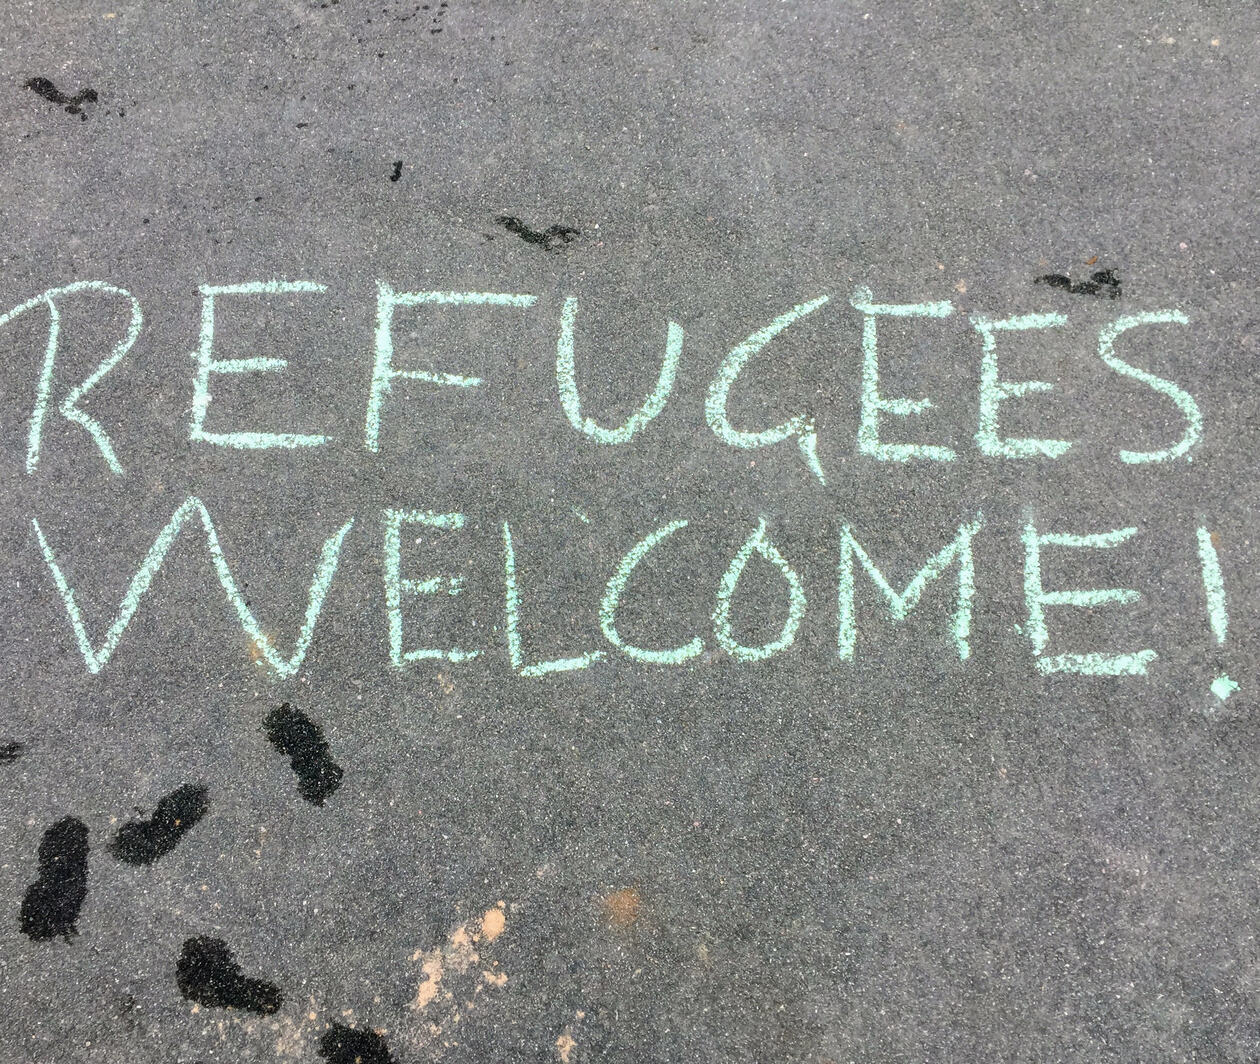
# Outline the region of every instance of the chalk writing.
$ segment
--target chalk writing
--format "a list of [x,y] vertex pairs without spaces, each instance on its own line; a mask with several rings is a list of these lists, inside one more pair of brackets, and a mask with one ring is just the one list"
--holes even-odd
[[[197,497],[188,497],[161,530],[130,581],[118,609],[98,644],[90,636],[75,593],[37,519],[31,524],[89,673],[97,673],[108,663],[174,543],[189,520],[200,523],[213,572],[250,643],[251,657],[283,679],[297,675],[305,658],[326,597],[338,572],[343,544],[358,518],[352,517],[325,540],[308,592],[304,619],[290,655],[280,652],[246,603],[224,555],[209,510]],[[773,541],[763,517],[715,580],[711,622],[717,649],[740,663],[757,663],[791,648],[808,607],[805,580]],[[958,524],[950,539],[917,568],[900,592],[848,522],[841,524],[834,559],[837,588],[835,623],[837,661],[856,659],[858,635],[857,573],[863,571],[881,596],[894,623],[902,622],[917,608],[928,587],[953,568],[958,573],[948,636],[959,662],[970,660],[972,619],[977,590],[973,542],[985,523],[980,513]],[[1042,555],[1046,549],[1116,549],[1137,534],[1136,526],[1085,535],[1040,531],[1032,518],[1019,531],[1024,554],[1023,588],[1027,622],[1023,628],[1037,672],[1103,676],[1144,675],[1157,652],[1045,654],[1050,641],[1046,612],[1049,607],[1095,608],[1137,603],[1141,594],[1129,588],[1047,589],[1042,579]],[[402,608],[407,596],[442,596],[443,601],[466,592],[463,573],[410,578],[401,576],[403,528],[426,529],[438,535],[467,531],[464,514],[386,509],[380,516],[389,661],[399,670],[427,663],[467,664],[485,657],[488,647],[429,646],[405,649]],[[656,648],[626,637],[618,618],[638,565],[669,538],[690,527],[688,519],[674,519],[641,537],[612,567],[599,599],[598,630],[617,657],[647,665],[679,667],[702,657],[707,642],[700,633],[673,647]],[[576,654],[531,662],[525,658],[517,549],[510,522],[500,525],[503,556],[503,642],[498,645],[513,672],[528,679],[585,669],[607,661],[610,651],[594,648]],[[767,562],[787,591],[787,608],[777,637],[750,646],[736,635],[735,592],[754,557]],[[1211,630],[1219,645],[1229,624],[1220,564],[1211,536],[1201,526],[1196,537]],[[775,593],[762,591],[751,617],[763,620]]]
[[957,456],[952,449],[938,445],[916,444],[885,444],[880,440],[880,419],[884,414],[905,417],[921,413],[933,407],[930,399],[885,398],[880,394],[876,318],[883,316],[898,318],[920,317],[943,318],[953,313],[953,304],[948,301],[908,304],[875,304],[870,288],[858,287],[852,294],[850,303],[864,315],[862,340],[863,360],[861,417],[858,433],[858,445],[860,452],[880,460],[905,462],[914,459],[953,461]]
[[844,526],[841,537],[839,576],[839,603],[838,642],[840,659],[848,660],[853,657],[857,635],[854,601],[854,557],[858,559],[874,583],[884,594],[894,621],[900,622],[916,607],[927,584],[940,577],[951,564],[958,562],[958,581],[957,602],[953,623],[953,637],[959,658],[965,660],[970,656],[969,638],[973,597],[975,593],[974,564],[971,543],[981,526],[982,517],[978,514],[974,521],[960,526],[957,537],[931,558],[914,576],[901,594],[896,593],[882,573],[857,541],[848,525]]
[[[766,521],[762,518],[757,528],[745,541],[722,576],[717,595],[717,603],[712,616],[715,636],[720,646],[739,662],[754,662],[764,660],[792,645],[805,613],[807,602],[802,580],[767,536]],[[789,608],[778,637],[760,646],[750,647],[739,643],[734,636],[731,619],[733,596],[748,562],[755,553],[776,568],[787,585]]]
[[213,358],[216,298],[225,295],[270,295],[286,293],[323,293],[327,287],[313,282],[260,281],[220,286],[202,285],[199,290],[202,296],[202,321],[199,347],[194,356],[197,362],[190,432],[190,440],[241,449],[294,448],[318,446],[328,442],[328,437],[321,435],[248,431],[222,433],[205,431],[204,424],[211,399],[209,383],[211,374],[240,374],[254,372],[279,373],[287,368],[288,360],[270,357],[217,360]]
[[373,453],[379,450],[381,408],[385,397],[391,393],[394,379],[416,380],[440,386],[471,388],[480,386],[483,382],[481,378],[448,373],[437,373],[420,370],[397,370],[393,368],[393,321],[395,308],[399,306],[438,305],[500,306],[529,307],[536,303],[536,297],[531,295],[485,292],[424,291],[416,292],[397,292],[384,281],[378,283],[377,320],[375,340],[375,355],[366,415],[364,437],[365,448]]
[[624,654],[636,661],[672,665],[680,664],[702,653],[705,644],[699,636],[684,645],[665,650],[649,650],[625,643],[617,629],[616,613],[632,572],[642,559],[660,542],[688,525],[686,520],[675,520],[644,537],[625,555],[608,583],[601,603],[600,624],[605,637]]
[[1070,441],[1049,439],[1005,438],[1000,435],[998,427],[998,407],[1002,401],[1030,393],[1050,391],[1054,385],[1043,381],[1009,381],[1000,379],[996,351],[996,334],[1000,332],[1050,328],[1066,324],[1068,318],[1060,313],[1023,315],[995,321],[975,314],[970,319],[983,338],[983,350],[979,405],[979,428],[974,438],[981,452],[992,457],[1019,458],[1040,455],[1057,459],[1071,447]]
[[603,658],[605,653],[601,650],[590,651],[578,656],[550,660],[528,665],[524,664],[520,632],[520,596],[517,585],[515,554],[509,524],[505,521],[502,526],[504,558],[505,615],[509,658],[512,668],[523,677],[541,677],[552,673],[578,670],[587,668]]
[[1228,630],[1228,617],[1224,584],[1217,552],[1212,536],[1207,528],[1199,527],[1197,531],[1197,539],[1210,625],[1217,644],[1224,644]]
[[[1200,526],[1196,531],[1204,589],[1210,626],[1218,647],[1225,643],[1229,623],[1224,582],[1215,542],[1215,536],[1205,527]],[[1213,679],[1210,688],[1219,700],[1226,701],[1240,686],[1226,674],[1222,673]]]
[[327,592],[337,568],[342,542],[354,523],[353,518],[325,541],[309,593],[305,618],[292,655],[288,659],[281,657],[246,603],[226,563],[211,516],[200,499],[190,496],[175,512],[153,543],[129,584],[118,611],[99,648],[94,648],[71,588],[37,520],[33,518],[32,523],[46,562],[64,604],[82,654],[90,672],[98,673],[110,659],[167,555],[188,519],[199,516],[204,530],[211,559],[224,591],[240,622],[264,661],[282,676],[295,676],[305,656]]
[[49,332],[33,410],[29,424],[26,469],[28,474],[34,473],[39,461],[44,423],[51,392],[60,335],[60,314],[55,301],[60,297],[86,291],[95,291],[126,298],[130,307],[130,323],[126,335],[98,365],[91,375],[66,394],[58,408],[63,417],[85,429],[92,437],[111,471],[118,477],[124,474],[108,435],[98,422],[80,409],[78,404],[130,350],[139,336],[143,323],[139,301],[126,290],[101,281],[80,281],[65,286],[49,289],[0,316],[0,327],[41,304],[47,307],[50,317]]
[[[525,636],[544,646],[555,625],[523,623],[524,598],[511,520],[493,516],[503,549],[502,627],[490,623],[479,647],[450,636],[406,639],[405,611],[448,602],[467,593],[467,571],[425,572],[416,549],[453,534],[477,536],[463,513],[396,504],[368,517],[379,530],[384,622],[381,629],[390,665],[400,670],[501,660],[518,677],[535,680],[619,662],[640,666],[690,666],[722,656],[750,666],[793,649],[810,604],[805,576],[772,539],[763,517],[724,566],[715,565],[704,587],[712,632],[657,639],[650,634],[665,618],[659,605],[646,633],[628,634],[633,577],[648,555],[700,519],[655,519],[601,576],[597,631],[575,634],[579,651],[551,658],[527,659]],[[30,518],[35,540],[89,675],[106,668],[175,544],[189,523],[199,526],[211,572],[247,639],[250,661],[282,681],[300,673],[357,515],[348,515],[321,545],[292,649],[283,652],[245,599],[208,508],[198,495],[187,495],[155,536],[103,629],[89,624],[61,560],[73,547],[54,548],[38,517]],[[100,423],[81,409],[82,401],[138,342],[144,320],[138,299],[126,290],[103,281],[81,281],[47,290],[0,315],[0,327],[33,310],[47,310],[48,328],[26,435],[25,470],[37,471],[51,410],[88,432],[112,475],[124,474],[114,442]],[[973,541],[984,523],[981,515],[963,519],[898,592],[896,559],[869,552],[841,511],[826,570],[837,580],[820,600],[835,602],[835,660],[849,663],[858,656],[858,571],[867,576],[896,625],[907,619],[930,586],[953,568],[958,575],[948,635],[959,663],[972,659],[971,627],[977,592]],[[1032,668],[1041,675],[1144,676],[1158,655],[1152,648],[1051,654],[1046,612],[1051,607],[1097,608],[1136,604],[1141,595],[1131,588],[1047,589],[1040,562],[1046,549],[1116,549],[1136,535],[1136,525],[1092,534],[1041,532],[1031,517],[1022,528],[1024,627]],[[1068,459],[1078,440],[1005,435],[1002,405],[1053,390],[1049,381],[1007,379],[1002,375],[999,345],[1021,332],[1067,335],[1068,316],[1057,311],[991,316],[974,312],[951,334],[972,344],[976,407],[969,433],[977,460]],[[860,376],[854,462],[957,462],[960,454],[944,444],[893,442],[889,419],[914,417],[933,409],[932,399],[888,396],[881,389],[880,319],[892,319],[926,329],[955,315],[952,301],[876,302],[869,286],[855,285],[847,303],[860,319]],[[264,355],[230,359],[216,356],[216,312],[224,299],[328,294],[328,286],[314,281],[262,280],[200,287],[200,335],[193,357],[188,442],[238,450],[283,452],[330,445],[334,439],[318,433],[208,428],[214,377],[286,371],[287,360]],[[794,440],[818,491],[839,495],[846,487],[830,483],[819,457],[819,422],[808,408],[767,428],[736,427],[729,411],[736,386],[753,389],[745,371],[779,334],[830,304],[824,292],[779,314],[706,366],[689,339],[686,356],[702,370],[704,425],[724,445],[751,452]],[[395,319],[398,308],[534,309],[537,296],[503,291],[400,290],[377,281],[374,336],[365,346],[367,378],[363,449],[380,454],[383,412],[398,380],[472,392],[486,384],[480,376],[395,365]],[[672,402],[684,359],[684,325],[668,319],[656,379],[635,409],[606,426],[583,408],[577,361],[578,296],[563,297],[554,361],[558,422],[598,445],[616,447],[632,443]],[[1149,451],[1115,447],[1118,468],[1189,460],[1205,435],[1202,411],[1189,390],[1138,365],[1146,326],[1190,325],[1189,317],[1178,309],[1121,314],[1097,328],[1097,361],[1091,344],[1081,361],[1149,388],[1171,403],[1185,423],[1178,440]],[[131,313],[126,333],[76,386],[54,403],[68,305],[80,314],[87,294],[123,301]],[[1229,621],[1215,536],[1202,524],[1195,533],[1210,630],[1218,646],[1224,646]],[[759,558],[786,593],[786,608],[763,643],[746,633],[761,628],[779,594],[759,581],[752,598],[736,594],[752,560]],[[599,521],[578,498],[561,505],[597,540]],[[132,833],[165,832],[167,820],[189,821],[160,805],[153,822],[137,823]],[[1238,686],[1222,673],[1211,686],[1222,700]],[[1140,351],[1123,359],[1115,352],[1121,340]],[[92,553],[76,564],[108,571]]]
[[578,305],[577,297],[568,297],[562,310],[560,335],[557,345],[556,372],[559,393],[566,416],[574,428],[600,443],[617,444],[629,442],[640,429],[656,417],[663,409],[672,389],[683,346],[683,328],[672,321],[667,324],[666,350],[655,388],[638,410],[616,429],[604,429],[588,417],[583,417],[576,379],[574,344],[574,328]]
[[402,527],[409,525],[418,525],[443,530],[458,530],[464,527],[464,515],[459,513],[436,514],[428,511],[386,510],[383,516],[384,530],[384,579],[389,620],[389,633],[391,660],[400,667],[412,661],[440,659],[456,662],[471,660],[480,654],[479,650],[420,648],[403,651],[402,594],[421,595],[435,595],[444,588],[449,596],[457,596],[464,588],[463,576],[433,577],[423,580],[400,577]]
[[1034,523],[1029,520],[1022,535],[1025,548],[1025,593],[1028,617],[1026,630],[1038,659],[1037,668],[1041,673],[1072,672],[1088,675],[1145,675],[1148,666],[1156,657],[1155,651],[1148,649],[1122,654],[1105,655],[1100,653],[1066,654],[1048,658],[1040,658],[1049,641],[1044,612],[1047,605],[1072,606],[1091,609],[1108,604],[1132,604],[1141,597],[1136,590],[1120,588],[1048,591],[1043,588],[1040,561],[1042,547],[1113,549],[1137,533],[1135,526],[1094,534],[1039,533]]
[[[284,372],[288,360],[263,355],[229,360],[215,357],[216,308],[223,297],[322,294],[328,287],[315,282],[270,280],[198,287],[201,300],[200,339],[195,353],[188,439],[235,449],[284,450],[325,446],[334,441],[324,434],[251,430],[213,431],[207,428],[212,376]],[[953,316],[952,302],[876,303],[869,288],[857,286],[848,303],[862,316],[860,410],[855,442],[858,455],[879,461],[955,461],[958,453],[943,444],[886,442],[881,435],[885,418],[917,416],[934,408],[930,398],[887,397],[880,392],[879,318],[943,320]],[[37,469],[54,380],[66,297],[86,291],[122,297],[130,303],[131,321],[126,335],[83,381],[68,392],[56,409],[91,435],[112,473],[122,475],[123,469],[108,433],[78,405],[138,340],[143,321],[139,301],[126,290],[102,281],[82,281],[48,290],[0,316],[0,327],[37,306],[48,309],[49,330],[27,435],[27,472]],[[433,290],[401,292],[378,280],[374,345],[364,421],[364,449],[379,454],[382,411],[398,380],[414,380],[439,388],[478,389],[486,383],[480,376],[426,369],[403,369],[395,366],[394,321],[397,307],[444,306],[532,308],[538,297],[519,293]],[[704,418],[713,434],[726,445],[747,450],[766,448],[793,439],[820,486],[828,482],[819,457],[817,423],[813,412],[802,412],[772,427],[756,430],[737,428],[728,411],[732,392],[751,360],[785,329],[828,304],[826,293],[789,309],[730,349],[708,382]],[[1004,437],[999,430],[999,408],[1005,401],[1053,389],[1048,381],[1008,381],[999,374],[997,334],[1058,328],[1068,323],[1066,315],[1053,311],[994,318],[974,313],[969,320],[980,337],[977,425],[973,438],[979,454],[992,458],[1061,457],[1074,445],[1068,440]],[[584,412],[577,381],[575,337],[579,300],[570,294],[561,306],[555,365],[560,412],[573,429],[600,444],[627,444],[662,412],[673,391],[682,362],[684,329],[678,322],[667,321],[665,349],[654,386],[637,409],[616,427],[606,428]],[[1110,371],[1147,386],[1173,403],[1187,423],[1180,440],[1150,452],[1119,448],[1118,457],[1128,465],[1188,459],[1203,435],[1203,417],[1195,398],[1181,386],[1118,357],[1115,346],[1122,335],[1141,326],[1190,323],[1180,310],[1168,309],[1121,315],[1098,330],[1098,357]]]
[[1124,463],[1135,464],[1166,461],[1185,455],[1199,440],[1202,434],[1202,417],[1197,404],[1193,397],[1173,383],[1123,361],[1114,354],[1114,343],[1122,333],[1142,325],[1175,323],[1185,325],[1190,320],[1178,310],[1167,310],[1123,316],[1103,327],[1099,335],[1099,355],[1103,362],[1119,374],[1141,382],[1173,401],[1186,419],[1187,425],[1184,435],[1177,443],[1158,451],[1144,452],[1121,450],[1118,455]]
[[726,355],[709,389],[705,410],[708,425],[723,443],[746,449],[766,447],[795,437],[806,464],[822,484],[827,482],[818,458],[816,427],[813,419],[807,415],[798,415],[774,427],[757,432],[737,430],[729,421],[727,407],[730,390],[748,362],[776,336],[790,325],[827,303],[829,298],[825,295],[796,306],[776,318],[768,325],[750,335]]

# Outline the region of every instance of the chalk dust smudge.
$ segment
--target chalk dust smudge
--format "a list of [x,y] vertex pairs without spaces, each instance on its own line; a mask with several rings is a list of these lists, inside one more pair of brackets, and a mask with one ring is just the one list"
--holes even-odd
[[574,1028],[586,1015],[584,1011],[578,1010],[575,1014],[574,1022],[565,1026],[555,1041],[556,1055],[562,1064],[572,1064],[571,1058],[574,1051],[579,1045],[574,1033]]
[[508,977],[495,960],[483,957],[482,950],[501,936],[506,928],[506,903],[501,901],[484,912],[477,922],[467,921],[452,929],[444,943],[427,950],[417,950],[410,958],[421,965],[421,975],[411,1007],[421,1022],[405,1035],[410,1047],[416,1051],[434,1052],[459,1045],[451,1030],[479,1006],[482,993],[488,988],[501,988],[507,985]]
[[625,888],[611,892],[601,900],[605,918],[611,926],[624,928],[632,926],[639,918],[641,906],[641,896],[636,888]]

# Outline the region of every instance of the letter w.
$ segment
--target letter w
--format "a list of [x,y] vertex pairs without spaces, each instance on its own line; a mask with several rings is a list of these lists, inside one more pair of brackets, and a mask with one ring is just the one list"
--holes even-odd
[[243,628],[267,664],[283,677],[291,677],[297,673],[308,649],[325,597],[337,570],[342,542],[354,523],[353,518],[325,541],[309,592],[305,619],[290,658],[282,658],[244,600],[225,560],[211,516],[200,499],[190,495],[174,513],[153,543],[131,581],[117,613],[98,649],[93,647],[75,597],[36,519],[31,520],[54,582],[64,603],[81,652],[90,673],[96,674],[107,664],[184,525],[193,517],[199,517],[205,533],[209,552],[221,585]]

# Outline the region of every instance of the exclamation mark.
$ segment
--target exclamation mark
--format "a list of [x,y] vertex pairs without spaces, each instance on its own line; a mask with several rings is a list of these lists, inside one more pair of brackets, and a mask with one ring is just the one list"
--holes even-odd
[[[1218,645],[1223,645],[1228,631],[1228,617],[1224,584],[1213,535],[1203,526],[1196,529],[1209,622]],[[1225,673],[1221,673],[1212,681],[1211,690],[1222,701],[1227,700],[1232,693],[1238,689],[1238,684]]]

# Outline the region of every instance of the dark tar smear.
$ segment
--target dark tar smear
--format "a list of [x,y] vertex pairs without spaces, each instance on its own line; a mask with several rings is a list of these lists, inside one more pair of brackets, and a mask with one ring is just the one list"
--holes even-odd
[[335,1022],[331,1029],[322,1036],[318,1051],[319,1055],[331,1064],[394,1064],[394,1058],[388,1049],[385,1039],[374,1031],[365,1029],[349,1027]]
[[35,941],[46,941],[60,936],[68,939],[77,933],[77,919],[87,892],[87,865],[89,850],[89,832],[87,826],[75,817],[68,816],[49,827],[44,833],[38,850],[39,878],[28,887],[19,911],[22,931]]
[[64,107],[67,113],[80,116],[85,121],[87,116],[82,109],[83,103],[97,102],[98,93],[93,88],[84,88],[74,95],[70,96],[59,90],[51,80],[44,77],[33,77],[25,82],[25,87],[53,104]]
[[319,805],[340,787],[344,771],[332,758],[321,728],[305,714],[286,703],[270,713],[264,722],[264,729],[270,742],[279,751],[289,757],[292,769],[297,777],[299,794],[308,802]]
[[246,977],[224,940],[206,936],[186,939],[176,966],[177,984],[182,996],[204,1006],[237,1009],[267,1015],[278,1011],[283,1002],[283,994],[275,984],[263,980]]
[[1034,279],[1034,284],[1041,284],[1062,289],[1076,295],[1087,295],[1118,299],[1122,293],[1120,277],[1110,268],[1093,272],[1089,281],[1073,282],[1069,276],[1062,274],[1045,274]]
[[152,816],[148,819],[130,821],[120,829],[110,847],[112,853],[119,860],[132,865],[147,865],[172,851],[183,836],[204,817],[209,807],[208,788],[200,785],[183,785],[159,801]]

